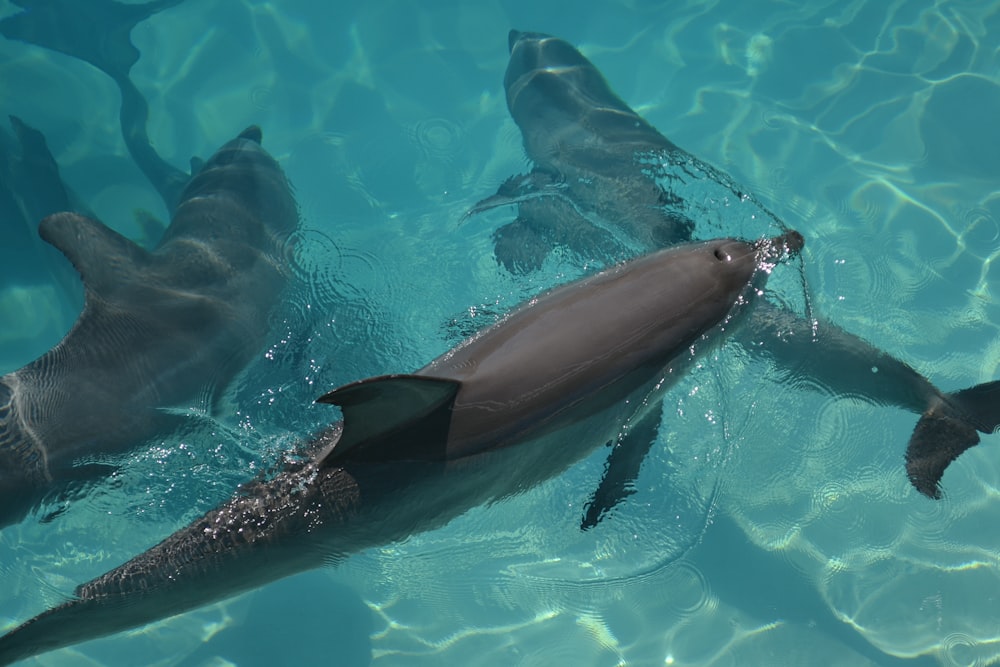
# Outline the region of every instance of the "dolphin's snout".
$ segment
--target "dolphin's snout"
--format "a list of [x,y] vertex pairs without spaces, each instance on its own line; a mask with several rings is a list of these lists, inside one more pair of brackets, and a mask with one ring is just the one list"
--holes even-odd
[[798,232],[794,230],[788,230],[785,234],[769,239],[760,239],[753,244],[733,239],[726,240],[714,246],[713,251],[714,256],[719,262],[732,263],[745,259],[751,256],[755,258],[757,262],[776,262],[795,255],[804,247],[804,237]]
[[795,230],[790,230],[783,235],[775,238],[771,241],[776,244],[782,244],[785,252],[791,255],[795,255],[804,247],[805,239],[800,233]]
[[761,239],[754,246],[759,255],[761,260],[778,260],[788,257],[795,256],[804,246],[805,241],[803,236],[795,230],[788,230],[787,232],[779,236],[769,239]]

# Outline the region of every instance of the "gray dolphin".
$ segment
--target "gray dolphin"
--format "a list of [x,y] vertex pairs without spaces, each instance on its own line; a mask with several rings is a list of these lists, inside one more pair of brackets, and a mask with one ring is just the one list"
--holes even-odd
[[[783,229],[782,221],[728,176],[668,141],[615,94],[598,69],[567,41],[545,34],[512,30],[509,35],[510,58],[504,81],[510,113],[523,134],[525,150],[535,169],[504,184],[497,194],[478,203],[468,215],[503,205],[516,204],[517,219],[495,232],[497,261],[516,273],[535,269],[554,245],[564,245],[587,259],[616,259],[629,243],[647,251],[687,237],[694,229],[693,218],[701,218],[697,202],[687,200],[683,188],[709,180],[738,202],[753,204],[754,213]],[[1000,424],[1000,382],[991,382],[953,393],[944,393],[910,366],[825,320],[802,318],[786,308],[762,300],[736,338],[752,354],[773,360],[784,372],[810,377],[808,385],[836,394],[860,397],[879,405],[899,407],[921,415],[906,452],[906,472],[918,492],[936,499],[941,496],[940,480],[948,463],[979,441],[979,433],[993,433]],[[644,423],[609,458],[606,483],[588,507],[582,526],[591,527],[630,491],[642,460],[657,431],[657,423]],[[704,190],[694,186],[693,192],[705,198]]]
[[439,357],[414,374],[377,377],[344,386],[318,399],[342,407],[344,420],[317,434],[305,448],[316,455],[267,480],[250,483],[240,494],[141,555],[77,589],[75,598],[30,620],[0,638],[0,664],[161,619],[307,569],[444,524],[472,507],[522,492],[562,471],[617,434],[622,423],[674,380],[694,358],[732,329],[777,260],[803,245],[797,232],[752,244],[723,238],[664,250],[554,290],[531,301],[499,323]]
[[287,181],[277,162],[260,147],[261,130],[252,126],[220,149],[185,189],[179,207],[161,241],[151,252],[143,249],[95,220],[71,212],[45,217],[38,229],[43,239],[63,252],[80,274],[85,289],[85,306],[77,322],[61,342],[37,360],[0,378],[0,527],[18,520],[45,496],[76,480],[89,480],[108,472],[104,464],[77,465],[78,459],[115,454],[139,443],[181,419],[161,409],[172,407],[209,407],[263,344],[269,315],[288,279],[287,241],[298,225],[297,207]]
[[644,249],[660,248],[691,239],[695,224],[676,193],[658,185],[650,166],[642,162],[643,155],[685,162],[721,181],[725,176],[677,147],[620,99],[594,65],[567,42],[546,35],[512,30],[509,35],[510,59],[504,80],[508,110],[521,131],[526,154],[534,165],[530,173],[513,176],[502,184],[497,193],[473,206],[468,216],[507,204],[517,204],[518,218],[494,232],[497,260],[515,274],[536,270],[555,245],[564,246],[586,258],[634,254],[634,244]]

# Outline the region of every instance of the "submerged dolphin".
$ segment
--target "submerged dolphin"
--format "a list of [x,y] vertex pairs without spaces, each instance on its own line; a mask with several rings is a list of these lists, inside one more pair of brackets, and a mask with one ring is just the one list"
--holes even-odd
[[0,664],[158,620],[328,562],[336,562],[357,551],[441,526],[472,507],[522,492],[559,473],[617,434],[622,423],[674,380],[693,359],[733,327],[778,258],[801,247],[802,237],[793,232],[753,245],[726,238],[664,250],[554,290],[529,302],[509,317],[409,375],[384,376],[347,385],[318,399],[342,407],[344,419],[318,434],[306,447],[314,456],[272,478],[248,484],[240,494],[132,560],[77,589],[75,598],[38,616],[0,638]]
[[[624,103],[608,85],[601,73],[569,43],[542,34],[511,31],[509,37],[511,56],[504,80],[508,110],[522,133],[525,152],[535,165],[530,173],[509,178],[495,195],[478,203],[468,215],[516,202],[518,209],[517,219],[494,232],[497,260],[515,274],[538,269],[555,244],[564,246],[586,258],[619,254],[629,251],[610,227],[621,228],[630,240],[649,250],[690,240],[695,224],[676,194],[658,185],[642,156],[679,156],[691,158]],[[716,177],[722,177],[709,166],[694,160],[693,164]]]
[[[535,166],[529,174],[512,178],[493,196],[474,206],[469,215],[502,205],[517,204],[518,218],[495,233],[497,260],[512,271],[524,272],[538,267],[554,244],[562,244],[586,258],[614,259],[620,256],[622,244],[634,244],[647,251],[687,237],[693,229],[692,219],[708,213],[686,198],[685,187],[707,180],[719,185],[741,205],[752,204],[752,213],[784,228],[777,217],[724,173],[697,159],[662,136],[614,93],[598,69],[568,42],[548,35],[512,30],[509,35],[510,59],[504,81],[510,113],[523,134],[526,153]],[[830,393],[860,397],[880,405],[900,407],[921,415],[906,452],[906,472],[915,489],[931,498],[941,497],[940,480],[948,464],[964,451],[979,442],[978,432],[991,433],[1000,425],[1000,382],[991,382],[954,393],[944,393],[908,365],[829,322],[802,318],[785,308],[762,301],[736,336],[752,354],[772,359],[781,369],[810,378],[809,386],[822,388]],[[644,424],[610,459],[603,502],[591,502],[582,525],[591,526],[630,490],[642,460],[657,430],[656,422]],[[692,193],[704,198],[704,191],[695,187]]]
[[171,407],[209,407],[263,344],[269,316],[288,280],[287,241],[298,225],[297,208],[287,180],[275,160],[260,147],[260,129],[252,126],[220,149],[185,189],[181,203],[160,243],[148,252],[95,220],[71,212],[45,217],[38,230],[43,238],[66,255],[80,274],[85,289],[85,306],[75,325],[57,346],[23,368],[0,377],[0,527],[18,520],[45,496],[76,480],[89,480],[106,472],[106,465],[76,465],[79,459],[113,455],[136,445],[180,418],[160,410]]
[[190,176],[162,159],[152,146],[147,133],[148,104],[129,77],[129,71],[141,55],[131,40],[131,31],[139,23],[156,13],[179,4],[184,0],[154,0],[141,4],[126,4],[110,0],[13,0],[13,4],[25,10],[0,20],[0,33],[6,37],[41,46],[87,62],[105,73],[114,80],[121,93],[120,118],[124,140],[131,156],[162,197],[171,215],[182,199],[182,193]]

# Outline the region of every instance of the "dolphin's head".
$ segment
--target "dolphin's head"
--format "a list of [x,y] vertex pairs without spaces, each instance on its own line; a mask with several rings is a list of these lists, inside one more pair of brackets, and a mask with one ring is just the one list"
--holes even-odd
[[[224,228],[226,238],[237,238],[253,232],[238,215],[224,213],[225,202],[236,202],[240,211],[251,211],[271,233],[282,239],[293,232],[298,224],[298,212],[290,184],[278,163],[261,145],[262,133],[258,126],[250,126],[223,146],[205,162],[188,183],[182,194],[175,216],[164,237],[165,241],[178,236],[195,236],[202,235],[214,238],[219,237],[219,229]],[[189,212],[192,207],[197,208],[207,206],[212,210],[210,215],[194,215]],[[214,221],[213,225],[206,225],[206,219]]]
[[738,325],[746,314],[749,304],[756,300],[755,294],[759,293],[768,279],[775,265],[798,254],[804,244],[804,239],[801,234],[792,229],[781,235],[752,242],[725,239],[713,242],[712,254],[717,263],[715,270],[720,278],[724,292],[728,294],[727,299],[731,298],[733,304],[728,314],[722,321],[727,329],[731,325]]
[[[692,299],[692,303],[697,303],[699,308],[707,308],[705,318],[707,322],[717,317],[719,322],[732,322],[742,314],[745,306],[751,301],[750,292],[760,290],[776,264],[798,253],[804,244],[804,239],[797,231],[789,230],[785,234],[752,242],[725,238],[704,242],[686,257],[685,276],[697,297]],[[720,307],[730,311],[728,316],[712,311]]]
[[804,245],[804,239],[800,233],[794,230],[790,230],[780,236],[762,239],[753,243],[734,239],[723,239],[707,242],[712,251],[713,256],[728,270],[750,275],[758,269],[764,269],[786,258],[796,255]]
[[554,120],[562,115],[562,122],[575,120],[595,107],[611,107],[631,113],[631,111],[610,88],[600,71],[571,44],[564,40],[541,33],[512,30],[509,35],[510,57],[504,80],[509,110],[520,127],[524,128],[524,122],[538,121],[542,111],[547,108]]
[[555,71],[567,71],[573,68],[593,68],[592,64],[574,47],[564,40],[542,33],[511,30],[509,36],[510,59],[504,81],[505,88],[509,90],[518,80],[537,72],[546,70]]
[[509,35],[510,57],[504,80],[508,108],[513,118],[523,132],[529,128],[542,124],[555,127],[566,123],[582,112],[574,96],[580,72],[594,69],[592,64],[570,44],[560,39],[540,33],[512,31]]
[[662,138],[613,91],[599,70],[571,44],[564,40],[546,34],[513,30],[509,34],[510,58],[504,80],[508,107],[512,117],[522,132],[529,157],[537,162],[546,162],[547,156],[559,152],[559,145],[581,145],[603,140],[610,142],[644,140],[655,142]]
[[711,256],[702,270],[717,274],[726,284],[727,289],[734,290],[765,280],[776,264],[797,254],[805,244],[805,239],[796,230],[790,230],[785,233],[770,239],[766,238],[752,243],[735,239],[719,239],[705,243],[705,254]]

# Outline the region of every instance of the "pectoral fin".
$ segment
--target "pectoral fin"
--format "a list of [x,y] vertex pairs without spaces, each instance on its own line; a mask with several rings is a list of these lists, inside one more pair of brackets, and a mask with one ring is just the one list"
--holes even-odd
[[338,405],[344,412],[344,429],[340,439],[323,461],[323,465],[334,465],[346,460],[374,462],[399,461],[444,461],[447,455],[446,447],[452,407],[461,383],[455,380],[412,375],[386,375],[349,384],[319,398],[317,402]]
[[635,481],[639,473],[644,458],[656,440],[660,425],[661,411],[658,405],[648,411],[629,427],[615,444],[607,460],[603,478],[590,500],[585,506],[581,529],[586,530],[593,527],[616,506],[635,492]]
[[498,207],[517,204],[529,198],[540,196],[562,194],[563,182],[551,173],[536,169],[526,174],[519,174],[510,177],[502,183],[495,194],[476,203],[463,217],[463,221],[473,216]]

